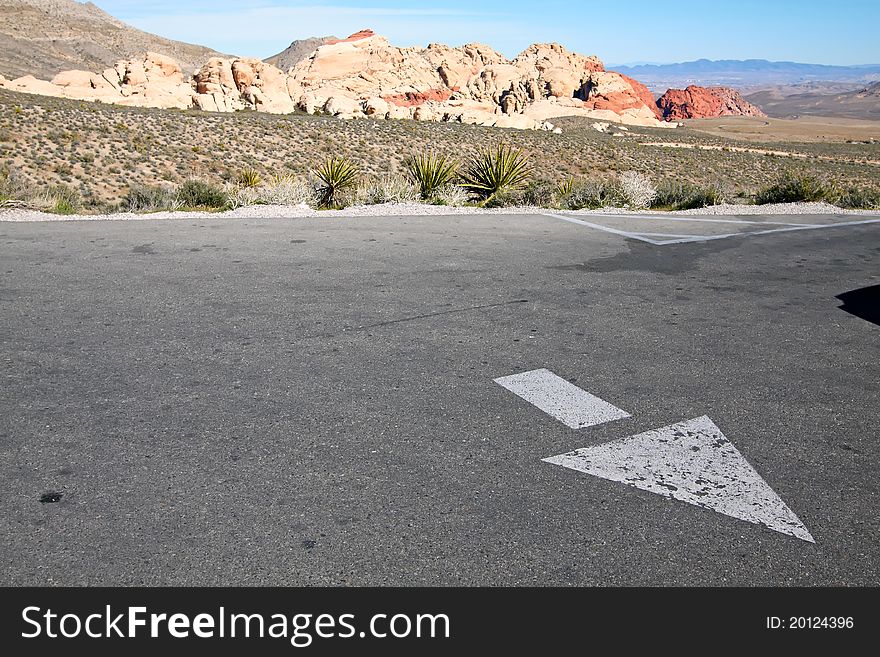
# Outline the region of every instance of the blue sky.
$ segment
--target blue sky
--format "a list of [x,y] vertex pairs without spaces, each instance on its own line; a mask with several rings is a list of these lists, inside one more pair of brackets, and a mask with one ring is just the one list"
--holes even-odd
[[660,0],[610,0],[579,2],[552,0],[384,0],[353,2],[342,0],[92,0],[101,8],[136,27],[168,37],[206,45],[226,53],[265,57],[282,50],[294,39],[331,34],[342,37],[367,26],[388,37],[395,46],[426,45],[430,40],[455,45],[473,41],[484,42],[512,57],[532,42],[555,41],[583,54],[596,54],[607,63],[656,62],[665,63],[697,59],[752,58],[831,64],[880,63],[880,38],[876,37],[880,18],[879,0],[711,0],[667,3]]

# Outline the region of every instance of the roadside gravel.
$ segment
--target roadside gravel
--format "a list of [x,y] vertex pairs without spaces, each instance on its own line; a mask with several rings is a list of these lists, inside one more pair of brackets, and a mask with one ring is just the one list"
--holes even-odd
[[[407,203],[359,206],[352,206],[343,210],[317,211],[305,205],[293,206],[272,206],[262,205],[248,206],[225,212],[159,212],[144,214],[121,213],[86,215],[59,215],[23,209],[0,210],[0,222],[75,221],[137,221],[155,219],[182,219],[227,218],[231,219],[254,218],[345,217],[372,216],[418,216],[543,214],[557,211],[534,207],[510,207],[491,209],[414,204]],[[726,204],[698,209],[673,212],[635,211],[619,208],[606,208],[599,210],[582,210],[565,213],[576,215],[641,214],[676,215],[798,215],[827,214],[880,215],[880,211],[846,210],[827,203],[792,203],[788,204],[752,205],[734,205]]]

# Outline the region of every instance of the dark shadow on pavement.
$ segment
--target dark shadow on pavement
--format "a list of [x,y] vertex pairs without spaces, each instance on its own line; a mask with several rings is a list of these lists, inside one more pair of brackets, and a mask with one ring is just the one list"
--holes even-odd
[[840,294],[835,297],[843,302],[841,309],[851,314],[874,324],[880,326],[880,285],[876,285],[854,290]]

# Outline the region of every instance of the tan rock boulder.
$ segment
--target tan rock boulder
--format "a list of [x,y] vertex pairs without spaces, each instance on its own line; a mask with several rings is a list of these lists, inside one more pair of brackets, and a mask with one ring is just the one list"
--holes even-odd
[[361,109],[361,102],[355,98],[341,95],[329,97],[323,107],[323,111],[328,114],[345,118],[351,118],[363,116]]
[[56,97],[64,97],[64,88],[54,85],[50,81],[40,80],[31,75],[26,75],[9,81],[5,84],[5,88],[16,91],[25,93]]
[[232,71],[232,61],[217,57],[213,57],[206,62],[194,76],[195,87],[198,94],[229,94],[239,91]]
[[390,110],[390,104],[384,99],[377,97],[371,97],[364,102],[363,106],[363,110],[366,115],[371,117],[384,119],[387,118]]
[[52,79],[51,84],[61,89],[59,95],[80,100],[108,102],[112,103],[119,99],[120,93],[120,87],[111,83],[101,74],[97,74],[86,71],[71,70],[59,73]]
[[179,83],[184,81],[184,75],[178,62],[170,57],[156,53],[151,52],[147,52],[144,58],[144,68],[149,79],[162,79]]
[[400,107],[393,105],[389,105],[389,111],[387,117],[389,119],[395,119],[399,120],[406,119],[413,119],[413,112],[412,108]]
[[58,86],[65,87],[73,86],[76,87],[91,88],[94,74],[88,71],[76,70],[69,70],[58,73],[51,81],[51,84]]
[[288,88],[288,79],[286,74],[276,67],[256,59],[239,59],[231,62],[232,76],[236,87],[241,96],[242,100],[256,110],[279,114],[290,113],[296,110],[296,103],[291,98]]

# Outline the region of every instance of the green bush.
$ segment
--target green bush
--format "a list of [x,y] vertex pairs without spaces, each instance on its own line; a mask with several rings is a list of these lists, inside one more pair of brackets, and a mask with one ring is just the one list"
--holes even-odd
[[239,185],[246,188],[251,188],[259,186],[261,183],[261,177],[258,171],[249,167],[243,170],[239,173],[238,180]]
[[755,203],[761,205],[775,203],[815,202],[826,200],[834,194],[834,186],[814,176],[808,175],[795,176],[791,175],[785,175],[773,184],[759,190],[755,197]]
[[55,202],[49,212],[60,215],[72,215],[77,213],[77,209],[68,199],[62,198],[58,198]]
[[687,182],[666,180],[657,186],[657,194],[651,206],[655,209],[681,210],[694,209],[717,205],[724,202],[723,193],[719,184],[701,187]]
[[609,188],[604,182],[595,180],[574,182],[569,186],[565,195],[560,197],[559,202],[561,208],[569,210],[592,209],[598,209],[606,206],[609,202]]
[[422,199],[419,188],[411,182],[410,177],[387,176],[380,179],[370,181],[365,185],[360,187],[353,200],[358,204],[366,205],[389,204],[419,203]]
[[835,194],[833,199],[831,199],[834,204],[842,208],[868,210],[880,209],[880,190],[876,189],[867,189],[852,187],[847,187]]
[[177,190],[176,199],[181,206],[191,208],[198,208],[219,209],[225,207],[229,201],[227,193],[222,189],[209,183],[194,178],[183,183]]
[[419,188],[421,198],[426,201],[435,197],[438,191],[450,183],[455,177],[458,167],[458,163],[441,155],[426,154],[417,156],[411,156],[405,163],[406,174],[410,181]]
[[175,209],[177,202],[173,190],[159,186],[139,185],[132,185],[126,195],[122,200],[119,207],[123,212],[152,212]]
[[571,195],[575,188],[575,180],[573,176],[567,176],[557,186],[556,190],[556,195],[560,200]]
[[486,150],[471,158],[467,163],[461,175],[461,186],[485,204],[491,203],[496,196],[524,187],[532,173],[527,157],[522,150],[513,149],[503,144],[494,150]]
[[0,202],[12,200],[19,200],[20,182],[17,176],[7,168],[3,167],[0,171]]
[[71,215],[76,213],[82,209],[83,203],[82,197],[78,191],[62,184],[48,189],[47,199],[50,205],[49,212],[62,215]]
[[312,172],[318,179],[316,190],[318,201],[318,206],[322,209],[337,209],[342,207],[344,194],[357,188],[360,173],[356,166],[347,159],[340,157],[331,157],[323,165]]
[[558,186],[549,181],[543,180],[537,180],[529,183],[517,196],[517,205],[530,206],[546,208],[555,207],[559,196],[558,191]]

